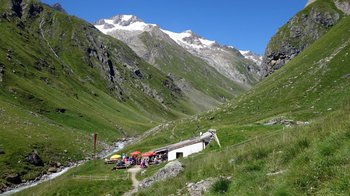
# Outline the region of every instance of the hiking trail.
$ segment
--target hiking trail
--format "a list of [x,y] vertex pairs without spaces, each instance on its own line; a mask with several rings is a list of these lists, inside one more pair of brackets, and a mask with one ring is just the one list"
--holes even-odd
[[131,182],[132,180],[133,189],[125,193],[123,196],[131,196],[138,191],[138,188],[139,182],[136,177],[136,174],[140,172],[141,170],[141,168],[139,167],[133,167],[135,168],[131,168],[126,171],[130,173]]

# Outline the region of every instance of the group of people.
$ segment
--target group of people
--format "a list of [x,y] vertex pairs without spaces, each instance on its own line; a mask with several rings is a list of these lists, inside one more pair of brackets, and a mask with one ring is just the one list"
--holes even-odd
[[127,168],[131,167],[134,165],[140,165],[141,168],[146,168],[150,166],[150,165],[159,164],[165,161],[167,161],[167,154],[165,153],[161,153],[153,155],[154,156],[143,157],[139,154],[131,156],[126,155],[128,154],[123,153],[121,156],[121,159],[120,159],[115,162],[115,166],[111,169],[113,170]]
[[165,153],[160,153],[153,156],[147,157],[141,159],[140,167],[142,168],[146,168],[150,165],[156,164],[156,165],[161,163],[165,161],[167,161],[167,154]]
[[127,168],[137,164],[139,160],[137,157],[133,157],[131,156],[129,157],[125,154],[124,153],[121,157],[121,159],[119,159],[115,162],[115,166],[111,169],[113,170],[125,168]]

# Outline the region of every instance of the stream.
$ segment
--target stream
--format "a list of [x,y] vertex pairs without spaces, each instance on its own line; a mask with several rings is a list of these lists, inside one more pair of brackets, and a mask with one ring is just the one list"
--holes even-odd
[[[82,165],[88,161],[86,160],[82,160],[76,162],[70,166],[66,167],[65,167],[60,171],[56,173],[53,173],[49,175],[45,175],[41,176],[39,180],[35,180],[24,183],[21,184],[13,188],[11,188],[7,191],[3,193],[0,194],[2,196],[8,196],[21,191],[38,185],[44,182],[46,182],[54,179],[62,175],[71,169],[74,168],[78,167]],[[124,141],[116,142],[112,147],[99,153],[98,152],[97,158],[102,159],[106,158],[114,153],[118,152],[119,151],[124,148],[127,143],[131,141],[130,140],[126,140]]]

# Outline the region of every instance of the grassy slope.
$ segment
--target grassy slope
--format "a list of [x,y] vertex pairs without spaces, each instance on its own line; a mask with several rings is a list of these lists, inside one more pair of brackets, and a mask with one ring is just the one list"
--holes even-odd
[[18,195],[53,195],[104,195],[108,194],[115,195],[120,195],[125,192],[129,190],[131,186],[131,182],[127,173],[125,170],[112,171],[101,161],[97,161],[96,163],[92,162],[87,163],[82,167],[75,168],[71,170],[62,176],[50,182],[45,183],[39,186],[33,188],[29,191],[23,191],[17,194]]
[[[350,176],[350,168],[349,164],[350,158],[348,153],[350,149],[349,115],[350,109],[349,105],[344,108],[318,119],[310,126],[298,128],[292,128],[281,131],[274,134],[269,137],[260,138],[238,146],[226,146],[221,150],[214,150],[208,149],[203,153],[198,154],[182,161],[185,167],[185,171],[176,178],[156,184],[150,188],[139,192],[138,195],[168,195],[176,192],[180,189],[182,194],[186,194],[186,182],[197,182],[208,177],[229,176],[233,176],[226,195],[301,195],[305,194],[320,195],[347,195],[350,191],[350,184],[348,180]],[[212,191],[207,195],[215,195],[216,193]]]

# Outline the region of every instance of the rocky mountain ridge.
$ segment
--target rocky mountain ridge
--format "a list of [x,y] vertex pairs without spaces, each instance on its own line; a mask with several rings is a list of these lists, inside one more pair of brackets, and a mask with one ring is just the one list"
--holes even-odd
[[260,67],[251,60],[247,59],[237,50],[231,47],[222,46],[213,41],[205,39],[189,30],[181,33],[176,33],[161,29],[158,25],[145,23],[137,17],[132,15],[117,15],[107,19],[98,20],[94,26],[102,32],[126,43],[139,56],[165,74],[172,78],[182,91],[187,98],[191,100],[191,105],[202,110],[210,109],[217,104],[231,98],[248,89],[260,79]]
[[262,63],[263,57],[249,50],[240,50],[240,53],[247,59],[249,59],[253,61],[258,65],[261,65]]
[[319,0],[317,1],[309,1],[306,8],[297,14],[292,18],[282,27],[278,31],[271,39],[265,51],[263,58],[263,75],[268,76],[298,55],[302,51],[321,37],[345,15],[349,15],[350,11],[350,0]]
[[56,10],[61,12],[67,14],[66,10],[63,8],[61,4],[57,3],[56,3],[51,6],[51,7]]
[[[143,43],[137,37],[144,32],[148,32],[168,42],[175,42],[193,55],[204,60],[221,74],[234,81],[241,83],[249,83],[246,75],[249,74],[256,78],[259,78],[260,68],[259,69],[260,62],[260,58],[255,58],[253,59],[242,54],[236,48],[220,45],[214,41],[206,39],[189,30],[179,33],[172,32],[167,30],[161,29],[158,25],[145,23],[135,16],[129,15],[118,15],[108,19],[102,19],[96,22],[95,25],[100,31],[123,41],[136,51],[135,52],[152,64],[155,64],[154,55],[150,55]],[[240,72],[236,65],[238,61],[243,59],[244,56],[248,61],[245,61],[245,65],[244,69],[249,70],[245,73]]]

